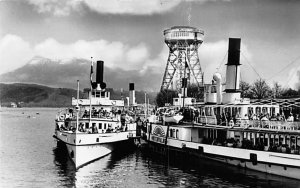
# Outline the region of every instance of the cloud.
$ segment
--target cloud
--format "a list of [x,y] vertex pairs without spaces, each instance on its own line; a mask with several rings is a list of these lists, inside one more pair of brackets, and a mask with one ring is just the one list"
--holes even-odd
[[121,14],[142,15],[150,15],[156,13],[162,13],[170,10],[178,5],[182,0],[163,1],[165,0],[150,0],[152,1],[144,0],[108,0],[110,1],[104,0],[28,0],[29,4],[35,5],[36,10],[40,13],[51,13],[56,16],[65,16],[69,15],[73,11],[78,11],[83,10],[83,7],[88,7],[89,9],[99,13],[108,14]]
[[[222,74],[223,80],[225,82],[226,66],[228,55],[228,41],[223,40],[219,40],[221,41],[204,43],[198,48],[200,62],[202,69],[204,73],[204,79],[206,83],[210,83],[212,79],[212,77],[215,72],[219,72]],[[249,72],[250,68],[245,61],[251,61],[252,57],[252,55],[247,46],[247,45],[242,42],[241,45],[241,50],[240,61],[242,65],[241,70],[241,72],[247,72],[248,74],[247,76],[249,81],[252,77],[253,79],[254,77],[252,69],[249,74]],[[243,76],[242,79],[246,79]],[[247,59],[244,58],[247,57]]]
[[139,44],[139,45],[128,50],[126,56],[126,60],[129,62],[131,62],[133,67],[127,67],[127,69],[132,69],[134,66],[136,69],[136,65],[141,62],[144,61],[149,58],[149,52],[145,44]]
[[7,35],[1,39],[0,40],[0,61],[1,65],[0,74],[3,73],[11,71],[22,66],[34,56],[32,55],[34,55],[29,43],[23,40],[20,36],[10,35]]
[[177,6],[180,2],[180,0],[174,0],[165,2],[162,0],[150,0],[152,1],[146,0],[112,0],[108,1],[104,0],[85,0],[84,3],[91,9],[95,11],[100,13],[119,14],[132,14],[145,15],[149,15],[155,13],[162,13],[168,11]]
[[287,85],[292,88],[295,89],[300,89],[300,65],[297,65],[299,66],[293,68],[289,71],[287,81],[288,79]]
[[81,0],[27,0],[30,4],[35,5],[37,12],[42,13],[51,13],[56,16],[65,16],[69,15],[73,10],[77,11],[81,9]]
[[[56,16],[65,16],[69,15],[73,11],[80,11],[84,10],[84,7],[88,7],[89,9],[98,13],[105,14],[118,14],[141,15],[146,15],[159,14],[167,12],[171,10],[186,0],[26,0],[31,4],[35,6],[36,10],[40,13],[50,13]],[[217,1],[215,0],[187,0],[190,2],[203,3],[209,1]],[[231,0],[229,0],[222,0],[227,2]]]
[[100,59],[105,61],[105,66],[112,68],[120,68],[124,70],[130,70],[139,69],[138,66],[144,64],[149,58],[149,49],[145,44],[141,43],[136,46],[130,46],[118,41],[111,42],[104,40],[87,41],[83,40],[79,40],[73,43],[65,44],[59,42],[52,38],[47,39],[33,46],[32,46],[20,37],[15,35],[5,35],[0,41],[0,55],[1,67],[0,74],[11,71],[24,65],[32,58],[36,56],[57,60],[62,60],[62,62],[67,59],[77,58],[88,59],[92,57],[96,60]]
[[[147,45],[142,42],[135,46],[130,46],[118,41],[96,40],[93,41],[79,40],[75,42],[66,44],[59,42],[52,38],[47,39],[35,45],[31,45],[18,36],[12,35],[5,35],[0,41],[0,55],[1,67],[0,74],[2,74],[24,66],[28,61],[31,65],[39,62],[39,58],[33,58],[38,56],[65,63],[71,62],[70,59],[84,59],[89,60],[91,56],[96,60],[105,60],[105,66],[112,70],[116,69],[129,72],[135,75],[127,75],[128,79],[133,78],[139,78],[146,77],[152,81],[159,82],[155,84],[160,86],[167,62],[169,51],[168,47],[165,44],[159,53],[151,56],[150,49]],[[205,74],[205,79],[206,83],[210,81],[214,72],[216,72],[218,67],[225,71],[225,66],[227,59],[228,41],[222,40],[221,41],[204,43],[199,49],[199,55],[201,66]],[[251,55],[246,45],[242,43],[242,52],[251,62]],[[241,59],[241,63],[244,64],[243,59]]]

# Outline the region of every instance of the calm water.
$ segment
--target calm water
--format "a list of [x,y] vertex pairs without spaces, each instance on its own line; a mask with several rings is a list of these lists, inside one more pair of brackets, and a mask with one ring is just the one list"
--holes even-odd
[[131,187],[224,187],[300,187],[300,181],[293,180],[285,178],[273,176],[251,171],[247,171],[217,163],[209,163],[205,161],[197,167],[192,166],[179,162],[173,163],[156,158],[152,158],[148,155],[144,154],[138,150],[120,154],[115,153],[107,156],[95,162],[81,168],[76,171],[73,166],[71,161],[66,155],[65,150],[56,147],[56,141],[52,138],[54,127],[54,121],[55,115],[58,109],[36,108],[6,109],[2,108],[0,114],[1,121],[0,134],[0,187]]

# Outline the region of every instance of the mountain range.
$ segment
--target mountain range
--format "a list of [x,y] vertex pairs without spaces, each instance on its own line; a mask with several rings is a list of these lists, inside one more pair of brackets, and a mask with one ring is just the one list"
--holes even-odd
[[[2,106],[10,106],[11,102],[18,104],[22,107],[66,107],[71,106],[71,98],[77,96],[77,91],[73,89],[65,88],[53,88],[46,86],[34,84],[26,84],[22,83],[6,84],[0,83],[0,100]],[[121,99],[121,95],[121,91],[119,91],[109,88],[105,89],[111,93],[111,99]],[[144,96],[145,92],[141,91],[136,91],[136,103],[140,104],[144,103]],[[149,100],[151,104],[154,104],[156,94],[156,92],[148,93]],[[123,91],[122,96],[125,98],[129,96],[129,91]],[[80,98],[86,98],[87,94],[80,91]]]
[[[21,67],[8,73],[0,74],[0,98],[2,106],[8,105],[12,102],[22,102],[22,106],[41,106],[50,107],[67,106],[71,105],[71,97],[76,96],[77,80],[80,80],[80,91],[90,87],[90,76],[91,64],[89,60],[83,59],[54,60],[42,57],[35,57]],[[134,83],[135,85],[137,103],[144,103],[144,95],[146,91],[152,104],[155,102],[156,91],[158,91],[161,75],[153,71],[149,70],[149,74],[140,74],[136,71],[130,70],[124,70],[120,68],[111,68],[106,66],[104,61],[104,81],[110,89],[112,99],[120,99],[122,90],[124,98],[129,95],[128,88],[130,83]],[[94,72],[92,77],[95,82],[96,71],[96,67],[94,67]]]
[[[77,89],[77,80],[80,80],[80,88],[88,88],[90,83],[90,68],[91,64],[89,60],[83,59],[54,60],[41,57],[35,57],[32,59],[23,66],[17,69],[7,73],[0,75],[0,83],[30,83],[39,84],[51,87],[62,88],[68,88]],[[155,92],[159,90],[160,85],[162,77],[162,73],[158,73],[153,70],[149,69],[146,74],[142,74],[135,70],[125,70],[117,67],[115,68],[107,67],[104,61],[104,80],[109,88],[113,88],[119,91],[122,87],[125,91],[127,89],[130,82],[135,83],[135,89],[144,91]],[[94,79],[95,79],[96,74],[94,74]],[[94,66],[94,73],[96,69]]]

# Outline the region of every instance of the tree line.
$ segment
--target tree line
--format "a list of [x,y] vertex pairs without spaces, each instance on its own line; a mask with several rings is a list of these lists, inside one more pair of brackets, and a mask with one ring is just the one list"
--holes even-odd
[[295,98],[300,97],[300,86],[297,91],[291,88],[285,88],[281,86],[278,82],[274,82],[272,86],[269,86],[266,82],[266,81],[262,79],[258,79],[252,84],[250,84],[244,81],[241,81],[240,84],[241,96],[244,98],[258,99],[271,98]]
[[[300,86],[297,91],[291,88],[285,88],[277,82],[274,82],[272,86],[269,86],[266,82],[266,81],[262,79],[258,79],[252,84],[250,84],[244,81],[241,81],[240,84],[241,97],[246,98],[256,99],[275,98],[295,98],[300,97]],[[160,91],[156,96],[156,105],[159,106],[165,106],[165,104],[172,104],[173,102],[173,98],[174,98],[178,97],[178,91],[167,89]],[[192,84],[192,85],[188,86],[187,96],[189,97],[193,97],[197,99],[197,101],[203,101],[204,91],[203,86],[202,88]]]

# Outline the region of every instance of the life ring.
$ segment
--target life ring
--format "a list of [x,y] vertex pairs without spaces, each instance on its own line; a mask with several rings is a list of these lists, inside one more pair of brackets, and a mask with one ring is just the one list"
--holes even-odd
[[229,121],[229,125],[230,127],[234,126],[234,121],[232,120]]
[[59,118],[61,120],[65,119],[64,118],[64,115],[60,115]]

